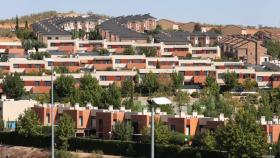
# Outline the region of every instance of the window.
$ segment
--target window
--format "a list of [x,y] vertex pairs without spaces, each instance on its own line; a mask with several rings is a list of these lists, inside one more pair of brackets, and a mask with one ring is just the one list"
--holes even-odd
[[257,80],[258,82],[263,81],[263,77],[261,76],[257,76]]
[[106,81],[107,80],[106,76],[100,76],[100,80],[102,81]]
[[268,142],[270,143],[274,142],[273,141],[272,133],[269,133],[268,138]]
[[116,59],[115,62],[117,64],[121,63],[121,60],[120,59]]
[[199,71],[195,71],[195,76],[199,76]]
[[40,64],[35,64],[36,69],[37,68],[40,68]]
[[149,66],[153,66],[154,64],[154,62],[153,61],[149,61],[148,64]]
[[51,40],[53,38],[51,37],[47,37],[48,40]]
[[218,74],[218,79],[223,79],[224,78],[224,74]]
[[60,39],[58,38],[60,37],[55,37],[56,40]]
[[56,45],[56,43],[51,43],[50,45],[51,47],[55,47]]
[[81,116],[79,116],[79,120],[80,126],[83,126],[83,117]]
[[187,126],[186,129],[186,134],[187,136],[190,135],[190,126]]
[[45,86],[51,86],[51,81],[45,81]]
[[27,68],[32,68],[32,65],[30,64],[26,65],[29,67]]
[[19,64],[13,64],[13,68],[19,68]]
[[171,130],[174,131],[176,130],[176,125],[171,124],[173,125],[171,125]]
[[52,66],[53,65],[52,62],[48,62],[48,66]]
[[122,80],[121,79],[121,76],[117,76],[114,78],[118,81]]
[[40,84],[40,82],[39,81],[35,81],[35,86],[39,86]]
[[50,114],[48,112],[46,115],[47,120],[47,124],[50,124]]
[[131,80],[132,77],[130,76],[126,76],[125,79],[127,80]]

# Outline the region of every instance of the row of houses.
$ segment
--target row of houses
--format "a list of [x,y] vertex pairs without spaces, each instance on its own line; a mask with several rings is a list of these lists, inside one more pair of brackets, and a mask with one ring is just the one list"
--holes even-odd
[[[186,58],[189,54],[193,57],[219,59],[221,55],[220,53],[220,49],[218,46],[208,47],[194,47],[186,41],[182,41],[180,45],[176,44],[165,44],[166,40],[162,41],[159,43],[139,43],[135,41],[121,42],[112,42],[105,40],[81,40],[78,39],[74,40],[48,40],[47,51],[60,51],[72,53],[79,52],[92,52],[97,51],[102,48],[106,49],[110,52],[116,54],[122,54],[126,48],[132,47],[136,49],[147,48],[152,48],[156,50],[156,56],[176,56],[180,58]],[[196,41],[198,44],[198,38]]]
[[[108,86],[109,84],[116,83],[120,85],[124,80],[136,78],[134,77],[138,74],[142,80],[147,74],[151,72],[161,77],[169,78],[174,73],[180,73],[184,78],[184,85],[188,86],[193,85],[204,86],[207,77],[210,76],[216,79],[217,83],[224,86],[224,75],[228,72],[235,72],[238,76],[239,83],[243,83],[248,77],[256,81],[259,88],[276,88],[280,86],[280,71],[268,71],[262,68],[244,64],[244,62],[216,62],[209,59],[192,59],[184,60],[177,57],[147,57],[144,55],[109,55],[107,56],[79,56],[67,58],[63,57],[64,58],[52,56],[53,62],[51,63],[47,60],[30,60],[23,58],[13,58],[6,62],[0,62],[0,69],[4,74],[17,72],[20,73],[26,90],[32,93],[48,93],[50,89],[51,83],[50,85],[51,77],[50,73],[52,63],[54,68],[63,67],[68,69],[69,73],[64,75],[71,75],[78,81],[86,73],[90,74],[98,80],[100,85],[104,86]],[[62,74],[57,74],[53,77],[55,79]]]
[[233,35],[231,36],[227,36],[223,38],[223,39],[219,41],[222,51],[224,55],[240,60],[242,60],[250,64],[261,65],[265,62],[268,62],[270,57],[267,53],[267,48],[264,47],[262,41],[256,39],[252,36]]
[[[107,109],[99,109],[88,103],[85,107],[81,107],[77,104],[73,107],[62,104],[57,104],[56,102],[54,109],[54,121],[55,125],[59,125],[59,118],[64,114],[68,114],[73,119],[76,132],[76,136],[86,136],[95,135],[100,138],[107,139],[111,139],[113,134],[114,125],[118,122],[131,122],[134,130],[133,132],[134,136],[141,136],[141,130],[150,126],[151,118],[151,112],[144,109],[140,112],[133,112],[129,109],[125,109],[124,107],[120,107],[120,109],[115,109],[111,106]],[[206,132],[207,130],[211,131],[215,131],[218,127],[226,124],[228,119],[221,113],[218,118],[210,117],[206,117],[195,112],[189,115],[182,112],[179,114],[167,114],[158,108],[155,111],[155,119],[169,126],[171,130],[183,133],[186,137],[186,141],[190,141],[189,138],[194,136],[197,134]],[[50,105],[46,104],[39,104],[31,100],[16,100],[2,98],[0,102],[0,118],[4,120],[5,127],[11,129],[15,129],[17,119],[24,111],[24,110],[32,108],[38,116],[40,123],[44,126],[50,126],[52,115]],[[268,138],[268,143],[276,143],[279,141],[280,127],[280,121],[278,117],[274,117],[271,121],[266,121],[263,116],[259,122],[262,126]]]

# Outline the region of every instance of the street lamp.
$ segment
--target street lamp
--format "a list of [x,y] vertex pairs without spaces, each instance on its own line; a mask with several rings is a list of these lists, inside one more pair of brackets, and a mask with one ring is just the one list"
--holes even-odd
[[154,107],[155,105],[159,106],[164,105],[170,105],[171,103],[171,101],[167,98],[163,97],[159,97],[157,98],[153,98],[148,100],[148,102],[151,107],[151,158],[154,158]]
[[54,60],[50,58],[45,58],[44,60],[48,62],[48,66],[51,66],[51,157],[54,158],[54,109],[53,111],[54,106],[53,89],[54,88],[53,84],[54,86],[53,81],[53,77],[54,71],[53,73]]

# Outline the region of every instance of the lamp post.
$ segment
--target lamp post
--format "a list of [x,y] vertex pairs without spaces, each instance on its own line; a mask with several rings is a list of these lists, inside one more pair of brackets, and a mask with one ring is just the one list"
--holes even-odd
[[54,71],[53,73],[54,60],[50,58],[45,58],[45,61],[47,61],[49,66],[51,66],[51,157],[54,158],[54,108],[53,110],[54,106],[54,99],[53,90],[54,86],[53,81],[53,77]]
[[157,98],[153,98],[148,100],[148,102],[151,107],[151,158],[154,158],[154,107],[155,105],[159,106],[164,105],[170,105],[171,103],[171,101],[167,98],[163,97],[159,97]]

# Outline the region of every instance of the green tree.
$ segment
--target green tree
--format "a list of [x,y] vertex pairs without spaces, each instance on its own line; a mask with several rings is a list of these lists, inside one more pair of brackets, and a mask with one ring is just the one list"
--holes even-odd
[[172,88],[174,92],[179,89],[182,88],[184,80],[184,76],[180,73],[173,72],[171,75],[172,83]]
[[190,96],[187,92],[179,91],[175,93],[175,97],[174,100],[179,108],[180,108],[180,112],[182,109],[182,107],[188,105],[188,104],[190,101]]
[[[36,51],[37,53],[39,50],[39,48],[43,48],[47,46],[42,42],[37,40],[33,40],[32,43],[32,45]],[[47,52],[44,52],[46,56],[46,54]],[[50,53],[48,53],[48,54],[49,54]],[[50,57],[50,56],[49,55],[49,57]]]
[[157,48],[153,47],[142,47],[138,48],[139,55],[140,54],[145,54],[146,57],[155,57],[157,54]]
[[194,30],[196,32],[201,32],[202,31],[202,27],[198,22],[196,25],[195,23]]
[[33,110],[29,109],[27,110],[25,110],[23,114],[20,115],[16,124],[16,131],[20,134],[27,136],[29,135],[33,135],[40,134],[41,128],[39,124],[38,117],[36,113]]
[[169,142],[168,140],[169,144],[180,145],[184,145],[185,143],[185,138],[186,138],[185,134],[173,131],[170,133]]
[[122,82],[122,84],[121,91],[123,96],[129,98],[127,105],[130,105],[125,107],[130,108],[134,105],[133,101],[134,103],[134,84],[133,80],[126,80]]
[[52,56],[47,52],[34,52],[30,54],[30,58],[33,60],[43,60],[44,57],[49,58]]
[[135,50],[136,49],[131,46],[129,46],[125,48],[123,52],[124,55],[135,55],[136,54]]
[[22,97],[24,95],[25,91],[23,82],[18,73],[16,73],[8,75],[4,78],[3,83],[3,91],[6,95],[8,98],[12,98],[16,99]]
[[56,129],[55,133],[57,138],[59,149],[63,150],[67,150],[68,146],[68,139],[71,137],[75,136],[75,131],[74,122],[72,118],[68,115],[64,113],[60,118],[58,126]]
[[251,112],[245,110],[238,112],[235,118],[235,120],[230,120],[224,127],[218,128],[218,129],[216,133],[216,142],[217,140],[218,149],[223,150],[225,150],[229,152],[235,157],[260,157],[264,154],[266,149],[267,149],[266,138],[265,134],[261,125],[257,123],[255,118],[254,115],[253,116]]
[[15,30],[18,31],[19,29],[19,20],[17,15],[16,14],[15,25]]
[[206,79],[205,83],[206,89],[207,90],[210,92],[207,94],[210,94],[216,97],[220,96],[219,95],[220,87],[218,83],[217,83],[215,78],[208,76]]
[[143,79],[142,84],[141,82],[141,86],[143,90],[143,92],[147,94],[152,93],[158,90],[159,86],[159,85],[156,74],[155,74],[151,72],[149,72]]
[[0,59],[1,62],[7,62],[9,58],[8,55],[4,54],[3,54]]
[[26,19],[25,24],[25,29],[28,29],[28,21]]
[[104,55],[109,54],[109,52],[106,48],[100,48],[99,50],[98,48],[98,52],[100,55]]
[[85,74],[80,80],[80,99],[83,103],[81,104],[84,105],[89,102],[95,105],[99,106],[101,102],[101,97],[103,90],[101,86],[99,84],[98,80],[90,75],[91,74]]
[[99,30],[98,26],[97,26],[94,31],[90,31],[89,36],[89,40],[102,40],[102,37]]
[[217,146],[215,137],[214,133],[210,132],[211,131],[206,131],[206,132],[201,134],[197,134],[192,140],[192,146],[194,147],[203,149],[208,150],[212,150],[216,149]]
[[279,41],[269,40],[267,41],[266,42],[265,40],[264,45],[267,49],[268,54],[272,56],[274,59],[279,58],[280,58],[280,43]]
[[0,131],[4,131],[5,125],[4,124],[4,120],[0,119]]
[[257,82],[254,80],[250,78],[246,78],[244,82],[243,81],[242,86],[245,90],[249,91],[256,87],[257,86]]
[[271,107],[269,98],[269,94],[268,94],[264,92],[262,92],[260,101],[260,105],[258,109],[258,117],[261,118],[261,116],[265,116],[266,118],[266,120],[271,120],[273,115],[272,107]]
[[225,73],[224,77],[225,87],[227,91],[229,91],[238,86],[238,82],[237,75],[234,71],[233,73],[228,72],[226,73]]
[[113,134],[115,139],[123,141],[130,141],[132,138],[133,132],[133,128],[130,122],[116,122],[116,123],[113,128]]
[[117,84],[110,84],[108,88],[104,90],[103,94],[102,95],[102,102],[104,106],[102,107],[107,108],[108,106],[109,105],[113,105],[113,107],[119,108],[121,104],[121,92],[120,88],[115,85]]
[[[156,144],[168,144],[169,141],[171,136],[171,132],[170,128],[166,125],[165,126],[162,122],[156,121],[155,122],[155,140]],[[150,128],[146,127],[147,128],[142,129],[141,133],[143,136],[142,138],[144,143],[145,141],[146,143],[150,142],[150,130],[151,132]]]
[[75,90],[75,80],[73,76],[68,76],[62,75],[56,79],[54,83],[54,92],[56,97],[53,98],[57,101],[61,101],[69,99],[74,96],[73,95]]
[[84,30],[80,29],[79,29],[78,33],[78,37],[81,39],[82,38],[86,35],[86,32]]
[[31,49],[33,48],[33,43],[32,39],[24,39],[22,43],[22,45],[25,51],[26,52]]

